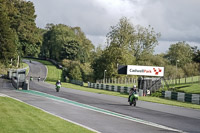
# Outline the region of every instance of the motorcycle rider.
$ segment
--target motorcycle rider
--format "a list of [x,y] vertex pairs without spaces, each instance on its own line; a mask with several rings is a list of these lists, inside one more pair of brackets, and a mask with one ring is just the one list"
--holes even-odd
[[40,75],[38,78],[38,83],[40,80]]
[[129,92],[128,103],[130,100],[130,98],[133,93],[136,94],[136,85],[134,85],[133,88],[131,88]]
[[59,79],[56,83],[56,87],[58,85],[61,85],[61,83]]

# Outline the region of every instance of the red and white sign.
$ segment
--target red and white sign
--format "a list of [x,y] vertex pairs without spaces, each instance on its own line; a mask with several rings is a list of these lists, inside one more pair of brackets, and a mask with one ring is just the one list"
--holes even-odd
[[131,65],[127,65],[127,75],[136,75],[151,76],[164,76],[164,67],[147,66],[141,66]]

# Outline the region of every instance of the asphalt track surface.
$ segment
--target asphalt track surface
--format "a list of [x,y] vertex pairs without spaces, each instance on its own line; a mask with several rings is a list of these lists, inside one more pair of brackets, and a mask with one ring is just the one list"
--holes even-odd
[[137,107],[129,106],[126,98],[119,97],[93,93],[76,90],[68,88],[61,88],[60,92],[55,92],[55,86],[46,83],[41,81],[39,82],[37,81],[37,77],[41,76],[41,80],[45,79],[47,71],[45,66],[37,62],[33,61],[31,63],[27,62],[30,67],[30,71],[28,76],[34,76],[34,81],[30,82],[30,86],[31,92],[17,91],[13,88],[9,82],[1,79],[0,82],[0,92],[7,95],[44,110],[50,113],[68,120],[75,122],[99,132],[108,133],[162,133],[181,132],[200,133],[200,110],[188,109],[185,108],[166,105],[141,101],[137,101]]

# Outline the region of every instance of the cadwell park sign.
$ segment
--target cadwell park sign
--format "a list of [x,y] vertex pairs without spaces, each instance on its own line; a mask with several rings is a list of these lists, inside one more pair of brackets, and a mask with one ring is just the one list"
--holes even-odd
[[[161,79],[164,75],[164,67],[149,66],[145,66],[129,65],[124,66],[120,65],[119,67],[118,65],[118,74],[135,75],[139,76],[138,79],[138,90],[143,92],[143,96],[149,95],[152,93],[150,92],[155,92],[157,90],[162,86]],[[144,76],[150,76],[149,78],[145,78]],[[154,76],[158,77],[160,78],[151,78]]]
[[147,66],[141,66],[131,65],[127,65],[127,75],[134,75],[149,76],[156,76],[163,77],[164,75],[164,67]]
[[118,74],[134,75],[143,76],[152,76],[163,77],[164,75],[164,67],[148,66],[142,66],[132,65],[129,65],[125,66],[118,66]]

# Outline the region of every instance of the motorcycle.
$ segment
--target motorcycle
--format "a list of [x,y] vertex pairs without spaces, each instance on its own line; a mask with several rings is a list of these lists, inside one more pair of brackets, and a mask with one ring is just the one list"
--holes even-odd
[[136,106],[136,101],[137,101],[139,96],[138,95],[138,94],[133,93],[130,97],[129,103],[131,107],[132,105]]
[[59,91],[61,87],[61,84],[57,84],[56,87],[56,92],[60,92]]

